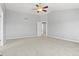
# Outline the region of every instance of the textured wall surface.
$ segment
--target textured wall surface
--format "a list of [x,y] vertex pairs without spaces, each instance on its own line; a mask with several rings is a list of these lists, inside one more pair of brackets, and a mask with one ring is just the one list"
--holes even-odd
[[56,11],[52,12],[48,14],[48,35],[52,37],[55,36],[56,37],[65,38],[75,41],[79,41],[79,9],[70,9],[72,10],[68,10]]
[[32,15],[28,14],[20,13],[13,11],[7,10],[6,15],[6,19],[5,17],[6,21],[6,39],[12,39],[19,38],[32,36],[36,36],[37,35],[36,28],[37,30],[36,24],[39,20],[39,17],[36,15],[34,15],[30,14]]

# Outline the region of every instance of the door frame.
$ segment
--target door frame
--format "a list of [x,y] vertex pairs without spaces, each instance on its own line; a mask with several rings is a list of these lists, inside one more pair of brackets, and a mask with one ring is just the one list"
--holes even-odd
[[[47,32],[48,30],[47,30],[47,21],[41,21],[41,22],[37,22],[37,36],[41,36],[43,34],[43,25],[42,22],[46,22],[46,36],[47,36]],[[40,27],[40,32],[41,32],[40,35],[38,31],[39,31],[39,27]],[[40,23],[40,25],[38,25]],[[40,26],[41,25],[41,26]]]

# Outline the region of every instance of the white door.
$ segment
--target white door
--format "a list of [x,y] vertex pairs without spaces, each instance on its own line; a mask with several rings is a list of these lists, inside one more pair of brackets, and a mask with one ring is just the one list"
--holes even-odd
[[47,22],[42,22],[43,26],[42,29],[43,27],[42,31],[43,29],[43,33],[41,33],[45,36],[47,36]]
[[37,36],[39,36],[43,35],[47,36],[47,23],[45,22],[38,22],[37,25]]
[[42,22],[38,22],[37,25],[37,36],[41,36],[42,32]]

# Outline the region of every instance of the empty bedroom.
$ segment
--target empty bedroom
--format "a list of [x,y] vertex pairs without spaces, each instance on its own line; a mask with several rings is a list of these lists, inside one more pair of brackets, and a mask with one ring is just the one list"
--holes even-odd
[[0,55],[3,56],[79,56],[79,3],[0,3]]

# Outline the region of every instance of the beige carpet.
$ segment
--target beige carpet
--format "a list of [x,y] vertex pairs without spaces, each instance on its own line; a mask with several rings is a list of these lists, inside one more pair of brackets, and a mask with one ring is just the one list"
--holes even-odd
[[71,42],[58,39],[50,38],[45,39],[47,38],[25,38],[23,39],[9,40],[8,40],[6,45],[4,46],[2,51],[0,52],[5,56],[79,56],[79,43],[75,43]]

